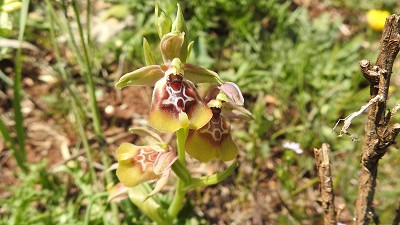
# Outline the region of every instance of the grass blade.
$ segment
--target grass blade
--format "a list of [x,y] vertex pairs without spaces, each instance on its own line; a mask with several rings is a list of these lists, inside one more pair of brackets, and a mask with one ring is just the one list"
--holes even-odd
[[25,131],[23,119],[23,115],[21,109],[22,91],[22,87],[21,83],[22,79],[22,47],[21,49],[27,18],[29,6],[29,0],[22,0],[22,6],[20,15],[19,30],[18,40],[21,46],[17,49],[15,67],[15,77],[13,89],[14,91],[14,98],[13,103],[15,126],[16,132],[17,134],[18,148],[15,148],[15,154],[18,165],[23,172],[27,172],[27,168],[25,165],[26,160],[25,137]]

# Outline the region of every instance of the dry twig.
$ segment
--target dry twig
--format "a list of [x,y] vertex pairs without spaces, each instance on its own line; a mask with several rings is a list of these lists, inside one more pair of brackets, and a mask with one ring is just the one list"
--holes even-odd
[[368,224],[371,218],[378,219],[374,213],[372,204],[375,191],[378,165],[379,159],[386,153],[389,146],[394,143],[395,139],[400,131],[400,125],[396,124],[389,128],[389,122],[398,107],[396,107],[387,115],[385,115],[386,109],[386,105],[391,74],[394,61],[400,49],[400,35],[399,16],[393,15],[386,19],[386,22],[380,42],[381,47],[375,66],[371,66],[369,60],[362,60],[360,63],[361,70],[364,76],[370,83],[370,99],[374,99],[377,96],[381,96],[381,100],[369,106],[368,120],[365,126],[365,130],[363,146],[361,156],[361,161],[362,167],[360,171],[360,176],[358,194],[356,203],[355,218],[355,224]]
[[396,215],[393,221],[392,225],[399,225],[400,223],[400,205],[396,210]]
[[336,220],[336,215],[334,201],[334,197],[333,184],[331,174],[331,165],[329,161],[329,157],[330,147],[329,145],[324,143],[321,149],[314,149],[314,151],[319,180],[320,182],[320,191],[322,200],[322,204],[324,211],[324,225],[336,225],[337,221]]

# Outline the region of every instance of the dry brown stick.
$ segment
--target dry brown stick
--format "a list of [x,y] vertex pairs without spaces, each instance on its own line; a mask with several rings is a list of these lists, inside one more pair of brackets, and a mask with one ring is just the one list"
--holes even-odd
[[393,221],[392,225],[399,225],[400,223],[400,205],[396,210],[396,215]]
[[330,147],[329,145],[324,143],[321,149],[314,149],[314,153],[315,157],[319,180],[320,182],[320,189],[322,204],[324,211],[324,225],[334,225],[337,223],[336,219],[336,215],[334,202],[334,198],[333,183],[331,175],[331,165],[329,161],[329,157]]
[[364,60],[360,62],[361,71],[366,78],[370,83],[370,100],[378,95],[383,96],[381,100],[369,107],[368,120],[365,126],[365,130],[364,139],[361,156],[361,164],[359,186],[355,214],[355,224],[368,224],[370,219],[375,217],[372,204],[375,191],[378,165],[379,159],[386,153],[388,148],[394,141],[399,132],[399,125],[389,127],[390,116],[385,116],[387,97],[393,65],[395,59],[400,49],[399,18],[396,14],[386,18],[386,22],[380,42],[380,50],[377,61],[375,66],[371,66],[368,60]]

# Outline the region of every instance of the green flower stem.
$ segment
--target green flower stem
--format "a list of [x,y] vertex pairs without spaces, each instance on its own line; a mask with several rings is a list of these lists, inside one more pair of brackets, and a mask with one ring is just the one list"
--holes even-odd
[[177,138],[177,142],[178,160],[185,166],[186,166],[185,153],[185,147],[184,147],[187,135],[188,135],[188,129],[186,128],[181,128],[176,132]]
[[176,218],[183,205],[183,201],[186,194],[186,189],[184,184],[182,180],[178,178],[178,181],[176,187],[176,191],[173,199],[167,212],[167,219],[171,222]]
[[[170,222],[172,222],[172,220],[176,218],[183,205],[182,203],[186,194],[185,181],[178,176],[178,181],[176,185],[176,191],[173,199],[167,212],[167,217]],[[184,145],[185,145],[186,138],[188,133],[188,129],[184,128],[182,128],[176,132],[177,138],[177,144],[178,158],[177,162],[174,163],[173,168],[176,168],[175,169],[179,166],[183,166],[186,170],[185,149]],[[190,178],[190,174],[189,173],[189,178]],[[190,179],[189,180],[190,183]]]

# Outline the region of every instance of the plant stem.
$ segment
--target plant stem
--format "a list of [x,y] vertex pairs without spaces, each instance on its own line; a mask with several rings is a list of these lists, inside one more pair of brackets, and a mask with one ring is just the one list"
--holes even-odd
[[[170,222],[172,222],[172,220],[176,218],[183,205],[182,203],[186,194],[186,191],[184,181],[178,177],[178,181],[177,181],[175,194],[173,199],[167,212],[167,217]],[[185,154],[185,147],[184,147],[186,139],[188,133],[188,129],[182,128],[176,132],[177,138],[177,145],[178,159],[180,163],[185,166],[186,165]]]
[[15,65],[15,79],[13,88],[14,94],[13,106],[14,112],[14,116],[15,126],[17,134],[18,148],[14,148],[14,156],[19,167],[23,173],[26,173],[28,170],[25,164],[26,160],[25,139],[25,133],[22,110],[21,111],[22,89],[21,85],[22,77],[22,47],[21,47],[23,39],[28,12],[29,4],[29,0],[23,0],[22,3],[22,7],[20,15],[19,30],[18,40],[20,45],[18,49],[17,49]]
[[185,147],[184,147],[186,139],[188,133],[188,129],[184,128],[181,128],[183,129],[179,129],[176,133],[177,137],[177,142],[178,160],[180,160],[184,166],[185,164],[186,166],[185,153]]
[[[110,164],[107,151],[106,144],[102,131],[100,114],[97,103],[95,92],[95,88],[92,75],[93,77],[92,62],[89,56],[88,45],[90,46],[90,24],[90,11],[87,12],[87,27],[89,30],[87,30],[87,40],[85,41],[83,32],[83,28],[80,19],[80,15],[77,4],[76,0],[73,0],[72,3],[74,13],[77,21],[80,40],[83,48],[84,54],[85,76],[87,83],[87,88],[89,95],[89,102],[93,117],[93,122],[92,122],[94,129],[97,141],[98,141],[101,154],[101,159],[102,163],[105,168],[109,168]],[[113,214],[114,218],[114,224],[120,224],[118,218],[118,209],[115,203],[111,203],[111,210]],[[112,183],[112,176],[110,172],[104,172],[105,185]],[[90,10],[90,3],[88,0],[87,10]]]
[[[87,87],[90,98],[90,104],[93,114],[93,124],[95,131],[96,137],[98,140],[102,155],[102,162],[104,167],[108,168],[110,164],[107,156],[106,147],[102,132],[101,125],[100,115],[97,107],[97,103],[94,90],[94,86],[92,78],[92,69],[86,43],[83,37],[83,29],[80,20],[78,7],[75,0],[72,4],[74,13],[77,21],[80,37],[81,44],[84,49],[84,58],[80,53],[80,51],[76,42],[70,25],[67,19],[67,6],[64,0],[62,6],[63,6],[65,17],[64,21],[59,23],[63,31],[68,33],[70,37],[68,41],[74,50],[77,61],[84,70],[84,74],[87,82]],[[72,98],[72,101],[75,106],[74,114],[78,118],[80,106],[79,108],[78,100],[72,89],[71,82],[65,72],[65,71],[61,69],[62,78],[67,82],[67,88]],[[89,144],[85,148],[89,166],[91,172],[93,185],[95,185],[97,190],[97,185],[98,183],[96,175],[94,172],[93,162]],[[112,223],[116,225],[120,224],[118,217],[118,209],[116,203],[110,203],[114,221]],[[55,13],[50,1],[46,0],[51,16],[53,17],[51,21],[58,21],[58,17]],[[105,173],[105,187],[108,183],[112,183],[112,177],[110,173]],[[59,55],[60,55],[57,46],[55,47],[58,58],[58,62],[61,62]],[[87,42],[90,43],[90,31],[87,34]],[[84,125],[81,120],[81,125],[77,128],[84,129]],[[90,15],[87,15],[87,23],[90,23]],[[83,129],[83,137],[87,139],[85,131]],[[87,8],[89,14],[90,8],[90,3],[88,3]],[[52,28],[53,41],[54,39],[54,25]],[[108,223],[104,215],[103,217],[104,223]],[[101,206],[101,200],[97,203]],[[90,30],[90,26],[88,25],[87,29]]]
[[177,182],[175,194],[170,206],[168,209],[167,216],[168,220],[171,222],[176,218],[183,205],[182,203],[186,194],[185,188],[184,184],[182,180],[178,178],[178,182]]
[[90,223],[90,215],[92,207],[94,204],[94,202],[101,198],[107,197],[109,194],[106,192],[101,192],[96,194],[92,196],[91,196],[89,204],[86,210],[86,211],[84,219],[84,225],[89,225]]

